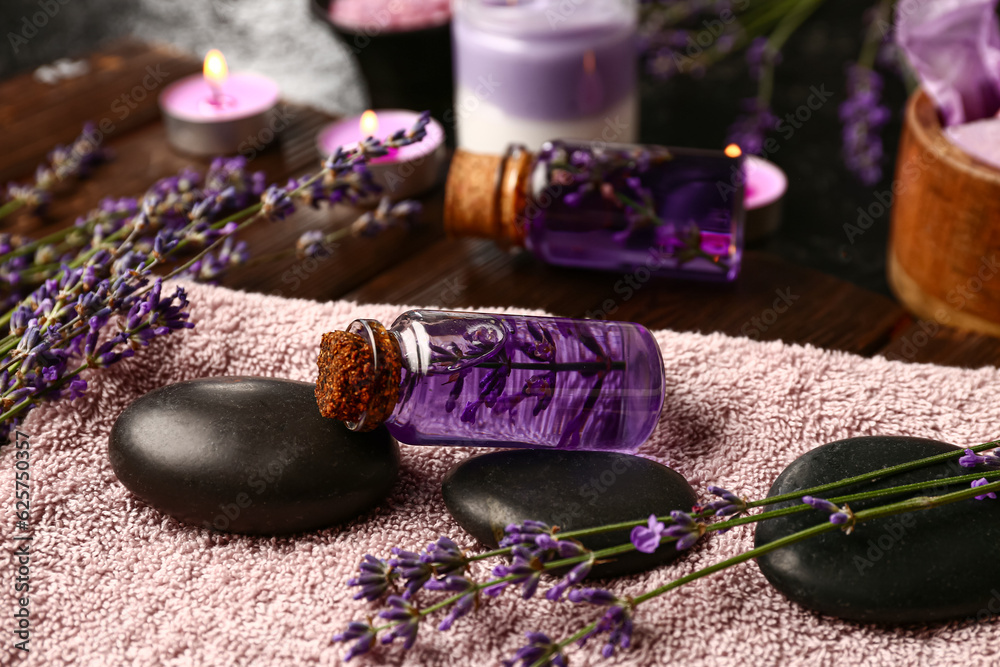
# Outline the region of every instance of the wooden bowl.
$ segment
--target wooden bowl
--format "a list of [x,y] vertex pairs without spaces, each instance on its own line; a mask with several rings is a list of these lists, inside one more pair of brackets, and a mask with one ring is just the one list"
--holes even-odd
[[[946,325],[1000,336],[1000,171],[971,157],[946,138],[936,109],[928,96],[919,89],[908,101],[892,190],[874,194],[874,200],[891,209],[891,228],[887,270],[889,284],[901,303],[919,317]],[[872,203],[866,212],[875,219],[879,209]]]

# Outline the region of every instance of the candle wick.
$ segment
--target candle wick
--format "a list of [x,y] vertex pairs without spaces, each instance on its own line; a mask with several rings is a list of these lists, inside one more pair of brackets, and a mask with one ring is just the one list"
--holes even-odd
[[219,86],[216,82],[212,82],[209,84],[211,92],[211,97],[210,102],[213,106],[220,107],[222,106],[223,99],[221,91]]

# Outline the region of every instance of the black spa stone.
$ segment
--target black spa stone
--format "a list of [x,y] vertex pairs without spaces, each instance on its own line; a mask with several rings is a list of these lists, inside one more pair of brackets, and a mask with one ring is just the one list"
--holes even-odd
[[[898,624],[973,618],[984,620],[1000,611],[1000,502],[969,500],[938,508],[889,517],[858,525],[851,535],[836,530],[776,551],[757,559],[762,572],[774,587],[791,600],[815,611],[850,620]],[[769,493],[775,496],[956,449],[953,445],[926,439],[887,436],[855,438],[826,444],[798,458],[777,478]],[[819,495],[828,497],[970,473],[953,461],[883,479],[870,485],[856,485]],[[755,534],[757,547],[823,521],[825,515],[817,510],[760,523]],[[929,491],[894,497],[890,501],[921,495],[934,495],[967,488],[968,484],[937,487]],[[856,512],[888,501],[855,502],[850,506]]]
[[[586,451],[514,450],[491,453],[467,459],[451,469],[443,480],[442,491],[448,510],[461,526],[484,545],[496,547],[506,525],[532,519],[559,526],[564,531],[645,518],[651,513],[663,515],[674,509],[689,511],[698,498],[683,476],[660,464],[640,457],[614,453]],[[674,559],[678,554],[673,545],[666,545],[651,555],[633,551],[611,562],[594,566],[591,577],[615,576],[647,570]],[[630,530],[584,537],[580,541],[593,550],[629,542]]]
[[383,427],[364,434],[350,432],[338,421],[320,416],[311,384],[261,377],[219,377],[183,382],[156,389],[131,403],[117,419],[110,436],[110,459],[117,477],[133,494],[163,512],[189,524],[237,533],[273,535],[294,533],[328,527],[353,518],[379,502],[393,486],[399,470],[399,447]]

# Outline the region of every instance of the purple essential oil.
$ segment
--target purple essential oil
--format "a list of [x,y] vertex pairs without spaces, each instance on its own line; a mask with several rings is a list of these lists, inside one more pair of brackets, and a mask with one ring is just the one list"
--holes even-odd
[[551,264],[618,272],[713,281],[734,281],[740,270],[744,228],[742,156],[716,151],[631,145],[600,145],[586,142],[552,141],[535,156],[515,145],[503,156],[485,156],[456,151],[446,191],[445,226],[454,235],[486,236],[510,245],[523,246],[540,259]]
[[[349,330],[384,359],[398,359],[399,391],[384,424],[398,441],[409,444],[453,445],[634,451],[648,438],[656,426],[664,399],[664,371],[659,347],[650,332],[640,325],[629,323],[442,311],[411,311],[402,315],[386,332],[377,322],[362,319]],[[349,427],[370,428],[366,412],[352,414],[338,413],[336,402],[354,402],[346,380],[343,359],[333,362],[327,354],[328,342],[325,336],[316,393],[325,415],[347,419]],[[392,373],[393,362],[381,363],[375,358],[376,373]],[[366,380],[354,374],[349,386],[365,385]],[[338,368],[333,377],[324,368],[324,359]],[[369,386],[380,386],[380,376],[368,381]],[[364,356],[350,356],[363,364]]]

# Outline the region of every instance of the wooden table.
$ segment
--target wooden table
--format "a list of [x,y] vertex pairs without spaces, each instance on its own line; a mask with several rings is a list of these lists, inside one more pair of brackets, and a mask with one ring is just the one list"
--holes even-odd
[[[957,331],[931,322],[916,322],[894,301],[819,272],[757,252],[747,252],[741,276],[733,286],[652,279],[641,283],[636,276],[549,267],[522,253],[505,252],[488,241],[445,238],[441,225],[442,189],[425,197],[424,223],[416,233],[396,230],[374,239],[347,239],[325,260],[287,258],[232,271],[223,284],[234,288],[319,300],[347,299],[421,306],[494,308],[505,307],[538,308],[560,315],[637,321],[653,328],[709,332],[811,345],[869,356],[879,354],[899,360],[971,367],[996,364],[1000,358],[1000,339]],[[36,237],[71,223],[105,196],[136,196],[155,181],[188,165],[203,171],[208,163],[179,155],[168,148],[156,103],[157,95],[168,82],[200,70],[200,62],[165,47],[124,42],[89,58],[90,74],[52,84],[36,81],[29,72],[0,84],[0,183],[28,178],[54,144],[73,140],[85,121],[106,121],[107,141],[117,158],[97,170],[93,178],[68,185],[42,217],[19,213],[2,220],[3,229]],[[312,109],[289,105],[290,124],[279,146],[253,158],[251,168],[264,171],[271,183],[316,169],[320,160],[314,145],[316,132],[330,118]],[[283,222],[257,225],[244,235],[254,256],[293,245],[303,230],[334,228],[350,221],[351,211],[303,210]]]

